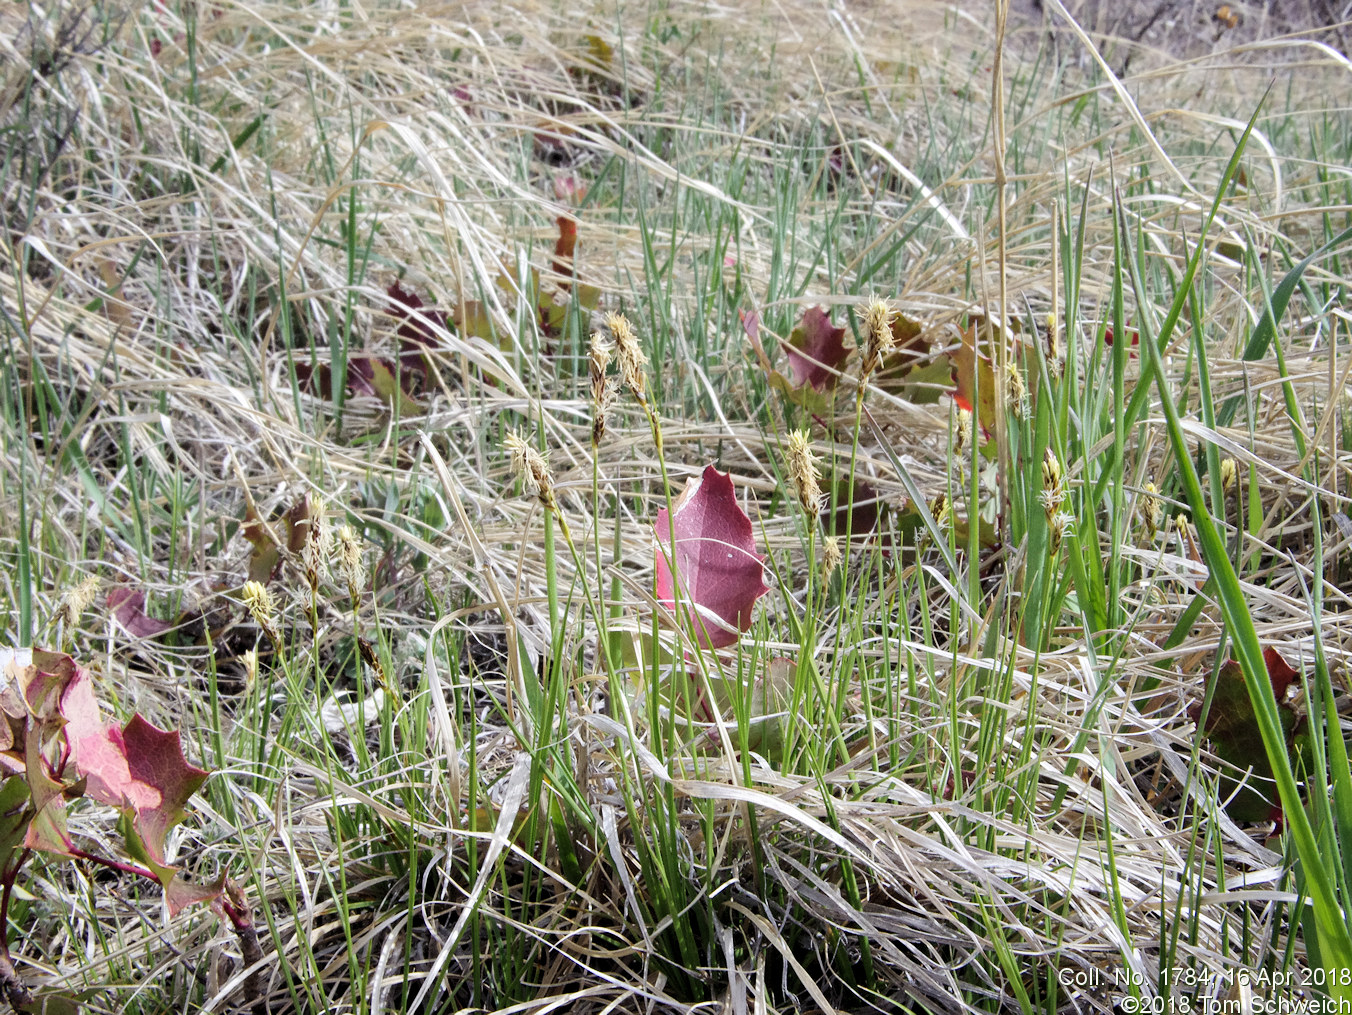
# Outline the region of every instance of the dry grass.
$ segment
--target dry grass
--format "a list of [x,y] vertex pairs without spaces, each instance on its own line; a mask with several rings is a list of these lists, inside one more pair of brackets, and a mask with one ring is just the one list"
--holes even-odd
[[[1219,808],[1191,718],[1222,636],[1215,609],[1203,608],[1182,648],[1162,647],[1205,576],[1186,539],[1123,533],[1125,633],[1091,647],[1069,606],[1045,651],[1020,644],[1005,594],[1017,590],[1019,547],[987,561],[975,588],[938,559],[855,553],[850,592],[815,619],[821,669],[843,683],[839,739],[850,751],[799,764],[664,745],[660,726],[627,720],[608,683],[587,598],[606,600],[614,633],[651,627],[652,519],[668,498],[647,418],[624,400],[594,461],[583,346],[591,322],[582,307],[560,337],[543,336],[522,287],[498,283],[502,264],[533,268],[557,291],[556,217],[578,217],[577,277],[636,320],[649,352],[667,467],[676,490],[711,460],[731,471],[782,582],[754,632],[757,660],[802,651],[791,623],[810,564],[778,467],[789,408],[767,388],[734,312],[754,310],[783,337],[806,304],[853,307],[880,291],[947,347],[969,308],[993,305],[999,266],[988,128],[993,31],[985,12],[931,4],[745,8],[674,2],[649,8],[215,4],[141,9],[64,45],[62,66],[30,79],[29,68],[75,10],[4,15],[4,379],[0,538],[9,641],[21,636],[20,556],[30,560],[37,641],[60,641],[100,671],[104,700],[185,732],[192,756],[218,769],[174,840],[181,862],[203,881],[226,869],[245,885],[263,926],[271,1011],[614,1010],[1014,1010],[1056,970],[1126,970],[1156,983],[1162,953],[1209,976],[1305,959],[1288,923],[1293,890],[1279,847]],[[1052,208],[1085,226],[1075,340],[1090,350],[1111,299],[1114,184],[1139,221],[1159,305],[1126,310],[1160,317],[1233,143],[1270,77],[1280,81],[1251,142],[1246,184],[1222,207],[1205,311],[1212,391],[1252,406],[1221,434],[1256,513],[1240,556],[1259,631],[1292,659],[1312,657],[1310,493],[1345,527],[1347,313],[1340,307],[1294,306],[1285,359],[1319,463],[1312,490],[1283,405],[1275,362],[1238,359],[1262,301],[1252,264],[1276,278],[1349,215],[1347,61],[1327,48],[1256,42],[1183,63],[1152,57],[1116,91],[1068,28],[1055,35],[1066,62],[1026,74],[1044,39],[1034,25],[1011,37],[1009,232],[1003,243],[1012,315],[1041,322],[1067,299],[1052,253]],[[27,980],[94,988],[94,1011],[222,1011],[247,1003],[234,935],[209,913],[193,910],[166,926],[155,894],[66,862],[36,862],[12,945]],[[297,561],[274,581],[283,644],[273,653],[239,603],[252,551],[240,524],[250,504],[271,523],[305,495],[362,534],[369,583],[355,612],[337,575],[314,606]],[[502,343],[435,321],[430,370],[416,401],[307,391],[293,365],[401,352],[387,287],[397,280],[445,313],[482,300]],[[875,388],[866,401],[889,447],[863,432],[856,466],[898,510],[908,495],[889,448],[929,499],[964,480],[950,403]],[[500,437],[521,426],[544,435],[567,526],[601,570],[545,548],[545,514],[511,479]],[[147,590],[151,612],[184,625],[158,641],[131,638],[99,604],[74,628],[43,627],[65,593],[88,574]],[[1123,448],[1126,504],[1171,473],[1168,444],[1150,411]],[[697,966],[683,957],[641,857],[650,843],[684,879]],[[1346,683],[1345,536],[1330,533],[1325,644],[1338,687]],[[321,711],[380,679],[389,692],[357,739]],[[1086,986],[1024,1007],[1108,1012],[1122,992]],[[1184,338],[1170,352],[1176,395],[1197,406],[1197,365]],[[530,683],[554,667],[567,688],[543,718]],[[84,806],[72,826],[98,844],[115,840],[107,815]],[[1313,292],[1346,293],[1335,260],[1307,275]],[[555,185],[569,178],[592,185],[581,208]],[[357,661],[357,638],[369,639],[384,675]],[[822,446],[851,447],[847,412]],[[574,879],[556,837],[576,831]],[[254,684],[242,653],[259,645],[262,671]],[[1098,465],[1067,462],[1072,488]]]

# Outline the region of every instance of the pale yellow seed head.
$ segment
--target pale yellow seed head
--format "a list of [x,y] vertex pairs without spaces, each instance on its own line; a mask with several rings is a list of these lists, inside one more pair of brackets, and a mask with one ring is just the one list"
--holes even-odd
[[1237,480],[1237,464],[1233,458],[1226,458],[1221,461],[1220,466],[1220,473],[1222,489],[1224,492],[1228,492],[1236,486]]
[[842,559],[842,553],[839,540],[833,537],[824,540],[822,546],[822,566],[824,575],[831,575],[840,564]]
[[528,472],[527,457],[531,449],[527,443],[514,431],[508,431],[503,439],[503,445],[509,455],[510,466],[514,474],[524,475]]
[[503,443],[509,454],[513,470],[522,477],[525,486],[528,491],[535,494],[546,508],[553,509],[556,504],[552,477],[548,470],[547,457],[530,445],[516,433],[510,432],[504,437]]
[[882,361],[895,347],[895,340],[891,325],[895,310],[884,300],[875,298],[866,306],[865,313],[866,353],[862,369],[865,378],[878,368]]
[[646,395],[646,375],[645,366],[647,359],[640,346],[632,324],[625,315],[615,312],[608,312],[603,319],[613,338],[622,379],[640,403],[644,402]]
[[615,347],[613,342],[607,338],[603,332],[595,331],[590,335],[589,352],[590,371],[593,377],[604,376],[614,355]]
[[971,442],[973,434],[973,416],[971,412],[965,409],[958,409],[956,420],[956,443],[955,450],[960,451]]
[[883,354],[892,350],[895,345],[892,323],[895,312],[887,301],[880,299],[872,299],[866,308],[866,322],[869,344]]
[[256,649],[245,650],[241,657],[245,670],[245,687],[246,693],[251,692],[256,683],[258,674],[258,655]]
[[1171,524],[1173,529],[1179,536],[1180,545],[1186,550],[1191,538],[1190,525],[1189,521],[1183,513],[1177,513],[1171,520]]
[[67,625],[74,625],[93,602],[101,585],[101,579],[91,574],[85,578],[73,588],[67,591],[63,596],[57,614]]
[[815,456],[812,451],[807,431],[797,430],[789,433],[786,454],[788,469],[796,490],[799,502],[810,519],[814,517],[820,509],[822,493],[819,483],[819,473]]
[[350,525],[343,524],[338,531],[337,536],[339,569],[351,592],[355,596],[365,584],[365,577],[360,540],[355,531]]
[[1151,482],[1145,482],[1141,496],[1138,499],[1138,513],[1148,539],[1153,541],[1163,522],[1163,511],[1156,486]]
[[267,630],[271,630],[273,620],[276,610],[275,602],[271,593],[264,584],[255,580],[250,580],[243,585],[242,598],[245,606],[257,624]]

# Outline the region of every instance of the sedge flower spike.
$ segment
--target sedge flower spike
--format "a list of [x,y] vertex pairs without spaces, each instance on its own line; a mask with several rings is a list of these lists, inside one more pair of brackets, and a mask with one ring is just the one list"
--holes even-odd
[[969,410],[958,408],[956,417],[955,452],[959,452],[971,442],[973,435],[973,415]]
[[241,594],[242,601],[255,622],[263,631],[276,648],[280,646],[280,637],[274,622],[276,603],[271,593],[263,583],[250,579],[243,587]]
[[1153,542],[1164,521],[1164,513],[1157,489],[1153,482],[1146,482],[1137,502],[1137,508],[1141,523],[1146,533],[1147,541]]
[[792,480],[800,503],[809,519],[814,518],[820,509],[822,493],[819,483],[819,472],[814,454],[811,449],[808,433],[802,430],[796,430],[789,433],[786,455],[789,473]]
[[1227,493],[1234,488],[1237,482],[1237,466],[1236,461],[1232,458],[1226,458],[1220,461],[1220,473],[1222,490]]
[[64,594],[60,603],[57,614],[68,626],[76,624],[95,599],[102,581],[95,575],[90,575]]
[[513,470],[517,474],[521,476],[527,490],[535,494],[543,506],[550,510],[556,509],[553,479],[548,469],[547,457],[530,445],[516,433],[509,432],[504,438],[503,443],[509,454]]
[[602,332],[592,332],[589,351],[590,393],[593,415],[592,439],[593,447],[598,446],[605,432],[609,413],[614,400],[614,390],[606,373],[614,351],[613,347]]
[[1042,479],[1042,490],[1040,499],[1050,523],[1059,510],[1066,497],[1066,491],[1064,483],[1064,471],[1060,461],[1052,448],[1048,447],[1044,450],[1044,458],[1041,469]]
[[822,566],[824,574],[831,575],[840,564],[842,559],[842,552],[839,540],[835,537],[824,540],[822,548]]
[[879,367],[882,361],[895,347],[895,338],[892,328],[893,309],[885,300],[873,299],[867,306],[865,312],[865,330],[867,338],[866,352],[862,368],[862,373],[865,380]]
[[272,594],[260,581],[250,580],[243,585],[242,596],[245,607],[259,626],[266,629],[271,627],[276,607]]
[[327,520],[327,510],[322,500],[315,498],[308,500],[308,536],[300,552],[301,561],[312,589],[316,587],[319,579],[327,572],[330,558],[332,554],[332,532]]
[[355,531],[350,525],[344,524],[337,532],[337,551],[339,570],[347,583],[350,595],[354,602],[359,599],[361,590],[365,581],[361,544]]
[[623,313],[609,312],[604,316],[604,321],[614,340],[617,358],[622,379],[641,404],[646,404],[646,373],[645,366],[647,359],[641,348],[632,324]]

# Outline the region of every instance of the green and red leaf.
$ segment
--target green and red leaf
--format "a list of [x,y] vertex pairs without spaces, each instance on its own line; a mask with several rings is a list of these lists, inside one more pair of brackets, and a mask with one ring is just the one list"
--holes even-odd
[[952,370],[952,379],[956,386],[951,396],[961,408],[971,413],[980,424],[983,432],[989,434],[994,431],[996,412],[996,396],[994,372],[990,357],[977,349],[977,324],[972,324],[962,332],[960,348],[948,353]]
[[804,313],[800,322],[791,332],[787,350],[791,379],[794,388],[809,385],[817,392],[823,392],[836,386],[840,369],[844,366],[851,350],[843,343],[845,328],[833,326],[827,313],[819,307],[810,307]]
[[[1217,673],[1215,687],[1203,730],[1215,755],[1231,767],[1231,774],[1222,774],[1220,785],[1228,814],[1236,821],[1264,821],[1279,817],[1281,812],[1272,769],[1240,665],[1231,658],[1223,663]],[[1286,700],[1288,689],[1299,676],[1275,647],[1270,646],[1263,652],[1268,674],[1279,708],[1279,717],[1289,752],[1292,748],[1297,721],[1296,712]],[[1202,702],[1196,702],[1189,708],[1189,715],[1196,722],[1201,716]],[[1235,771],[1249,774],[1241,789]]]

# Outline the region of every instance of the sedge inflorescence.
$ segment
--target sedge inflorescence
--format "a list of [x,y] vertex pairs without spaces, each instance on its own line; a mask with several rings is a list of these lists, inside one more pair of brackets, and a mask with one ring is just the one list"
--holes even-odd
[[530,445],[518,433],[510,432],[503,439],[504,448],[508,451],[513,471],[522,478],[527,490],[536,495],[542,505],[552,511],[556,506],[553,478],[548,469],[547,456]]

